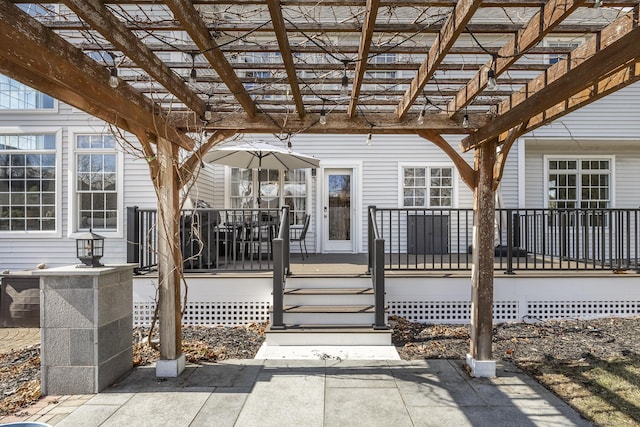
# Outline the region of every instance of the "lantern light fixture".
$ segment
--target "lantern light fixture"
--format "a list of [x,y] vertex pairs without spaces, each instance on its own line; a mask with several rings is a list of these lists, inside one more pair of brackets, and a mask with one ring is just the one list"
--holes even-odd
[[76,252],[77,256],[83,264],[82,264],[77,267],[101,267],[104,265],[100,263],[100,258],[102,258],[104,254],[104,237],[92,232],[91,229],[89,231],[76,234],[75,238],[76,240]]

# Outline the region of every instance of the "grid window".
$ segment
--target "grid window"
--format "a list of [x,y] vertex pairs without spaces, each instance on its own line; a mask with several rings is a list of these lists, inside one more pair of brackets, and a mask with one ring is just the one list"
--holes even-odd
[[45,110],[54,108],[54,99],[48,95],[37,91],[23,84],[0,74],[0,110]]
[[[282,173],[277,170],[270,170],[264,169],[259,171],[245,169],[231,168],[231,208],[250,209],[256,207],[267,209],[277,208],[287,204],[290,208],[291,224],[302,224],[307,210],[307,169],[299,169]],[[260,187],[260,197],[254,193],[253,189]]]
[[49,134],[43,135],[0,135],[0,231],[56,231],[56,140],[55,135]]
[[76,182],[78,229],[83,230],[87,229],[113,231],[117,229],[118,215],[117,190],[118,186],[117,177],[118,166],[115,139],[110,135],[77,135],[76,140]]
[[580,208],[597,209],[610,207],[610,183],[611,177],[610,160],[602,159],[576,159],[574,160],[550,160],[548,178],[548,207],[554,209],[569,209]]
[[403,170],[403,207],[451,207],[453,203],[453,170],[449,167],[405,167]]

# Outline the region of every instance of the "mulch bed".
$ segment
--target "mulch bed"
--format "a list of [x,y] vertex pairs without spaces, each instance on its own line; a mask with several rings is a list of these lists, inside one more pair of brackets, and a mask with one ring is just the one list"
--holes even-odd
[[[559,367],[587,362],[640,354],[640,318],[606,318],[593,320],[579,320],[537,321],[531,318],[521,322],[495,325],[493,337],[493,352],[496,359],[511,361],[538,379],[543,379],[546,370],[555,365]],[[464,359],[469,349],[470,329],[468,325],[440,325],[413,323],[403,318],[391,317],[390,324],[394,328],[392,340],[402,359]],[[183,350],[190,363],[211,362],[227,359],[242,359],[253,358],[263,342],[265,326],[255,324],[247,327],[184,327],[183,332]],[[39,347],[35,347],[0,355],[0,416],[15,413],[40,398],[40,370]],[[136,366],[153,364],[159,357],[159,353],[148,345],[148,330],[140,328],[133,330],[134,362]],[[562,390],[553,390],[562,397]],[[150,341],[158,340],[156,335]]]

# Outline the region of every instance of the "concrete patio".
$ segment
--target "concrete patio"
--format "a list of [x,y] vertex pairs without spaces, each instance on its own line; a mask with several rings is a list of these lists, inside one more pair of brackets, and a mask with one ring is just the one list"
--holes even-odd
[[509,364],[499,364],[497,379],[472,379],[464,372],[462,360],[395,361],[327,360],[239,360],[189,367],[180,377],[172,379],[156,379],[154,366],[135,369],[124,379],[98,395],[48,397],[36,407],[37,413],[21,419],[44,422],[58,426],[271,426],[567,426],[585,426],[590,424],[554,395]]

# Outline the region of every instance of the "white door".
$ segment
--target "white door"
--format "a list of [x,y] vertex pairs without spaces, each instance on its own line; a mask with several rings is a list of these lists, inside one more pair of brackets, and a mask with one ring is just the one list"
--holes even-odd
[[323,221],[323,244],[324,252],[339,252],[352,253],[354,250],[354,226],[355,222],[354,213],[354,204],[355,200],[353,192],[354,187],[353,176],[353,169],[324,169],[324,185],[322,211]]

